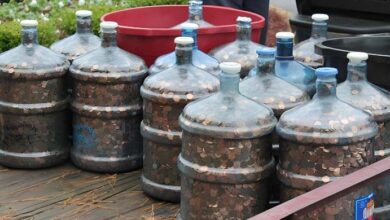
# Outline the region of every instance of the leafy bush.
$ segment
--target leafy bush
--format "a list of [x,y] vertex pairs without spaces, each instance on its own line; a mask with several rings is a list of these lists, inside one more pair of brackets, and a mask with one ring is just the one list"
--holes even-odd
[[20,44],[20,21],[24,19],[35,19],[39,20],[39,24],[38,28],[40,44],[45,46],[49,46],[56,41],[74,33],[76,28],[75,23],[76,22],[75,15],[75,10],[85,9],[93,11],[93,30],[97,35],[99,31],[100,16],[112,11],[133,7],[168,4],[186,4],[188,0],[89,0],[85,1],[81,0],[77,1],[73,0],[23,0],[21,1],[11,0],[7,3],[3,3],[0,7],[0,52],[10,49]]

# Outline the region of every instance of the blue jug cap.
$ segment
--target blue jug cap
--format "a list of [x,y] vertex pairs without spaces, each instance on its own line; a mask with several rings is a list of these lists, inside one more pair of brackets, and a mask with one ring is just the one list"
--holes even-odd
[[338,74],[338,70],[336,68],[326,67],[322,67],[324,68],[320,68],[316,69],[315,73],[318,78],[325,78],[334,77]]
[[276,52],[276,48],[266,47],[261,47],[257,49],[256,52],[259,55],[274,55]]

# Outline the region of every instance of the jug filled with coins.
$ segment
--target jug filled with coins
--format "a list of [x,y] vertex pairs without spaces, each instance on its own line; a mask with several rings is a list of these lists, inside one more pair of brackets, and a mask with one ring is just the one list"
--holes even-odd
[[[182,32],[182,37],[192,37],[194,41],[193,46],[192,61],[193,65],[210,73],[216,76],[220,73],[218,61],[207,54],[198,49],[197,39],[198,40],[197,34],[198,30],[198,25],[193,23],[185,23],[181,26]],[[173,52],[163,55],[157,58],[154,64],[150,67],[149,72],[151,74],[155,74],[171,67],[176,64],[176,54],[174,50]]]
[[[276,130],[279,136],[280,154],[277,175],[281,184],[280,191],[281,201],[286,201],[329,182],[340,178],[374,162],[374,140],[378,132],[378,127],[373,117],[369,113],[354,107],[338,99],[336,95],[336,82],[337,68],[318,68],[316,72],[317,78],[316,85],[317,95],[306,104],[283,113],[277,125]],[[321,208],[329,216],[336,216],[341,219],[351,219],[353,215],[353,201],[361,195],[371,194],[373,188],[367,187],[358,190]]]
[[174,28],[179,29],[183,28],[183,24],[188,23],[192,23],[197,25],[201,28],[213,27],[211,26],[214,26],[208,22],[204,20],[203,13],[203,1],[201,0],[189,0],[188,7],[188,17],[187,21],[173,27]]
[[328,26],[327,21],[329,20],[329,16],[325,14],[313,14],[311,18],[313,19],[311,37],[306,40],[301,42],[294,47],[294,56],[298,61],[302,62],[311,67],[316,68],[320,67],[324,65],[324,61],[322,56],[315,53],[315,44],[323,42],[327,39],[327,32]]
[[0,110],[1,114],[0,121],[1,126],[0,151],[0,164],[8,167],[28,169],[50,167],[62,163],[68,158],[70,143],[68,138],[71,124],[67,116],[69,101],[65,86],[65,77],[69,67],[69,63],[66,57],[56,53],[45,47],[39,45],[37,28],[39,23],[35,20],[22,20],[21,25],[22,43],[17,47],[5,52],[0,55]]
[[141,124],[141,131],[143,136],[144,148],[144,167],[141,179],[141,186],[146,193],[158,199],[176,202],[180,201],[180,176],[177,167],[177,158],[180,152],[181,146],[181,135],[182,131],[178,123],[178,119],[184,107],[189,103],[200,98],[205,97],[215,92],[219,89],[219,82],[217,78],[211,74],[193,65],[192,60],[194,39],[189,37],[178,37],[175,39],[176,47],[176,64],[170,68],[148,77],[141,88],[141,94],[144,100],[143,110],[144,110],[143,120]]
[[73,146],[71,152],[72,161],[80,168],[91,171],[109,173],[130,171],[142,167],[142,138],[140,132],[140,123],[142,119],[142,100],[139,90],[147,74],[147,67],[142,59],[121,49],[117,45],[117,34],[116,29],[118,24],[114,22],[102,22],[100,26],[101,30],[101,47],[75,60],[72,64],[70,70],[74,85],[72,105],[73,117]]
[[[337,90],[337,96],[342,100],[356,107],[370,112],[373,116],[379,127],[379,132],[374,141],[375,158],[378,160],[382,159],[390,155],[390,92],[387,91],[372,84],[367,81],[367,67],[368,53],[352,52],[347,55],[349,60],[348,67],[348,72],[346,81],[338,85]],[[375,188],[375,208],[382,211],[376,214],[375,218],[383,219],[378,215],[385,216],[390,214],[390,177],[380,179]]]
[[246,219],[265,210],[268,202],[269,180],[274,171],[274,162],[271,151],[271,134],[276,124],[276,119],[271,109],[240,94],[239,87],[240,78],[239,74],[241,66],[237,63],[225,62],[220,65],[222,72],[220,76],[221,90],[215,94],[186,106],[180,117],[180,125],[183,129],[183,141],[181,153],[178,160],[178,167],[181,173],[181,187],[182,185],[180,219]]
[[278,32],[276,35],[277,44],[277,48],[275,66],[275,72],[277,76],[293,84],[307,92],[312,97],[316,91],[315,86],[316,75],[315,74],[314,69],[295,60],[293,53],[293,44],[294,34],[290,32]]
[[241,64],[241,69],[240,74],[241,78],[245,78],[249,73],[251,69],[255,67],[257,58],[256,50],[264,46],[254,42],[251,40],[252,26],[252,19],[248,17],[237,17],[237,36],[236,40],[230,43],[223,45],[212,50],[209,54],[215,58],[220,62],[236,62]]

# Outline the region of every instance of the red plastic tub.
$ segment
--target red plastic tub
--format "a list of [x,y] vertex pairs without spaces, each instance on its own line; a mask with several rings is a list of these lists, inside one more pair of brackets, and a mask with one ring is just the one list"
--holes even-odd
[[[162,6],[153,6],[127,9],[106,14],[102,17],[102,21],[114,21],[119,24],[118,31],[118,45],[129,52],[138,55],[144,59],[147,65],[151,65],[158,56],[174,51],[174,38],[181,34],[181,30],[169,28],[187,20],[188,16],[188,5],[164,5]],[[206,52],[218,46],[235,40],[236,36],[236,20],[237,16],[246,16],[252,18],[252,39],[259,42],[261,29],[264,27],[265,18],[257,14],[249,12],[225,7],[215,6],[203,6],[204,19],[216,27],[204,28],[199,29],[198,43],[201,50]]]

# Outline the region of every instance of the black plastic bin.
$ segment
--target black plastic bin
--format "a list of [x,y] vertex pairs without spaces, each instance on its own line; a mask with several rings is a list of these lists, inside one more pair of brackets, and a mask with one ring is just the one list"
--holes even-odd
[[346,68],[348,63],[347,54],[352,51],[365,52],[369,54],[368,65],[368,80],[373,83],[390,91],[390,35],[387,36],[364,36],[333,39],[328,40],[316,45],[316,53],[323,55],[325,63],[325,66],[337,68],[339,70],[338,81],[341,82],[346,79],[347,72]]
[[311,31],[311,15],[315,13],[327,13],[330,17],[328,24],[329,38],[365,34],[390,33],[390,1],[384,0],[302,0],[296,0],[298,10],[299,14],[291,18],[290,21],[292,28],[296,33],[296,40],[299,42],[310,37]]

